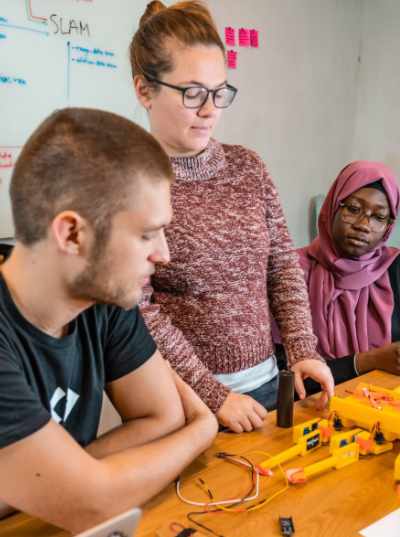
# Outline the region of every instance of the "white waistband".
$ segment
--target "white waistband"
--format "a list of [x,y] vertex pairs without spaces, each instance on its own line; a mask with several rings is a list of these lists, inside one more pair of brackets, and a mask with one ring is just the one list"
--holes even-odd
[[278,369],[275,355],[272,355],[262,362],[253,367],[237,372],[226,374],[216,374],[214,375],[217,380],[232,390],[238,393],[246,393],[256,389],[265,383],[273,379],[278,373]]

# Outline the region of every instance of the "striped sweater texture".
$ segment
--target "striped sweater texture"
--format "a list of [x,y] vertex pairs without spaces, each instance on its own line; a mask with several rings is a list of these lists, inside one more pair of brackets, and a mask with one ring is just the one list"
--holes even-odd
[[223,145],[212,139],[206,149],[199,155],[192,157],[175,157],[171,159],[176,176],[172,189],[173,221],[166,232],[171,254],[171,262],[166,266],[158,266],[152,281],[152,288],[145,291],[141,307],[145,320],[161,352],[185,381],[189,383],[212,410],[216,413],[230,391],[215,379],[214,373],[232,373],[257,365],[274,352],[271,331],[271,314],[277,322],[290,364],[308,358],[318,358],[304,279],[288,231],[277,192],[264,164],[257,154],[237,145]]

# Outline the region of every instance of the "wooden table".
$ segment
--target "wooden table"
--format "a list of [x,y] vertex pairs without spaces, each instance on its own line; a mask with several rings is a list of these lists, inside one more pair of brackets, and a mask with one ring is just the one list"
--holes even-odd
[[[271,537],[280,535],[278,524],[278,516],[293,516],[296,537],[356,537],[361,529],[399,507],[400,502],[395,490],[393,478],[394,461],[400,449],[397,441],[395,450],[379,456],[365,458],[340,470],[333,470],[314,478],[304,485],[293,486],[260,509],[251,513],[225,513],[206,515],[198,519],[225,537]],[[275,425],[275,412],[269,414],[264,428],[260,431],[238,435],[229,433],[220,433],[212,447],[194,462],[183,474],[183,491],[186,496],[198,501],[206,501],[206,496],[194,481],[200,476],[218,499],[237,497],[246,492],[250,483],[248,473],[243,468],[215,458],[215,452],[222,451],[244,455],[256,463],[267,458],[256,452],[260,450],[274,454],[292,445],[291,429],[278,429]],[[173,533],[169,529],[169,523],[175,521],[188,525],[186,514],[193,509],[177,499],[172,485],[145,506],[143,518],[136,537],[172,537]],[[26,515],[18,514],[0,522],[0,537],[64,537],[68,534]],[[389,388],[400,386],[400,378],[380,371],[375,371],[361,377],[363,381]],[[316,411],[312,399],[296,403],[295,411],[295,424],[323,414]],[[261,478],[261,498],[267,497],[282,488],[284,481],[278,470],[272,478]],[[287,463],[284,467],[294,467],[310,463],[327,456],[328,451],[325,447],[307,456]],[[361,379],[355,379],[337,387],[337,395],[346,395],[346,390],[351,390]]]

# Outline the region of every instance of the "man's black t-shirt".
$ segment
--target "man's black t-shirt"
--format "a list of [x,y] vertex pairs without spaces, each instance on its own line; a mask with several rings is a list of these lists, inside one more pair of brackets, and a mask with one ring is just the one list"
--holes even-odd
[[[54,338],[41,331],[27,321],[15,306],[4,280],[0,275],[0,447],[4,447],[33,433],[45,425],[51,418],[62,425],[83,447],[95,439],[100,415],[103,391],[106,383],[117,379],[138,368],[154,354],[156,346],[146,327],[137,307],[128,312],[113,306],[97,305],[89,308],[70,323],[68,335],[61,338]],[[49,296],[42,299],[49,300]]]

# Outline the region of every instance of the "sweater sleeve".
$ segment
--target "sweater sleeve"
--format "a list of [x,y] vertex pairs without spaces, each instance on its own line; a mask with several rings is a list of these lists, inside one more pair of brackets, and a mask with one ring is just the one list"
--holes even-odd
[[187,382],[214,413],[216,413],[222,405],[226,398],[230,390],[218,381],[211,372],[197,356],[192,346],[187,340],[181,330],[173,325],[168,315],[161,312],[159,304],[154,301],[153,288],[148,285],[144,291],[142,300],[140,304],[140,309],[148,328],[156,343],[158,348],[165,359],[167,359],[176,372]]
[[267,284],[269,302],[272,315],[277,322],[289,365],[293,366],[296,362],[306,359],[315,359],[323,361],[316,350],[317,339],[313,333],[308,295],[298,257],[291,240],[277,191],[264,164],[261,161],[261,170],[263,178],[266,206],[266,217],[270,240],[270,252],[268,261]]

